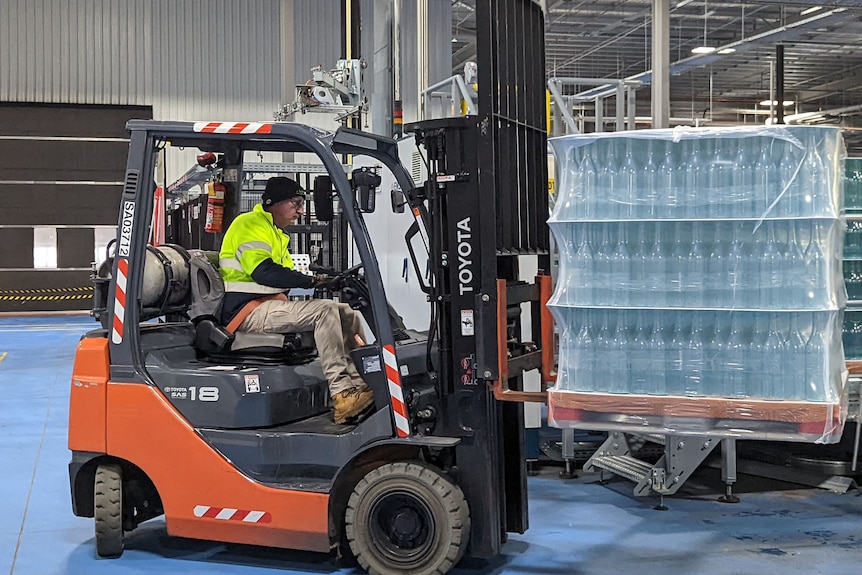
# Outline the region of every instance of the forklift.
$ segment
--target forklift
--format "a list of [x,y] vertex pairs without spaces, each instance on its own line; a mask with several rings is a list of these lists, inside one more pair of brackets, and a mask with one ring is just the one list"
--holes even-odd
[[[535,255],[548,270],[547,179],[543,68],[521,54],[517,65],[499,60],[507,53],[482,40],[479,61],[488,73],[480,83],[480,115],[427,121],[404,126],[423,154],[429,179],[418,187],[400,162],[396,140],[350,128],[329,132],[293,123],[129,121],[130,143],[113,258],[94,279],[94,313],[102,326],[84,335],[77,348],[71,384],[68,438],[71,505],[76,516],[94,518],[97,553],[105,558],[122,555],[126,535],[144,521],[163,515],[169,535],[207,540],[336,553],[374,574],[445,574],[463,558],[488,559],[498,555],[509,534],[528,529],[523,401],[542,400],[542,394],[522,390],[523,372],[539,368],[552,380],[553,334],[546,302],[551,293],[549,276],[539,274],[534,284],[518,280],[518,256]],[[374,391],[374,408],[349,425],[333,424],[327,385],[309,333],[263,335],[232,332],[217,322],[219,277],[205,251],[147,245],[153,219],[156,161],[166,145],[217,155],[226,224],[238,213],[244,156],[268,152],[314,154],[325,170],[313,183],[313,202],[318,220],[325,221],[336,200],[361,262],[332,279],[346,301],[363,313],[375,339],[349,352],[359,374]],[[377,179],[365,169],[346,175],[340,157],[366,156],[392,173],[397,186],[391,193],[391,210],[413,220],[404,241],[433,313],[427,333],[404,329],[389,302],[363,214],[374,211]],[[512,14],[495,14],[499,25],[492,25],[491,2],[481,1],[482,37],[527,27],[534,42],[541,42],[542,10],[530,0],[506,0]],[[521,306],[532,305],[531,337],[522,337]],[[164,279],[154,289],[148,268]]]

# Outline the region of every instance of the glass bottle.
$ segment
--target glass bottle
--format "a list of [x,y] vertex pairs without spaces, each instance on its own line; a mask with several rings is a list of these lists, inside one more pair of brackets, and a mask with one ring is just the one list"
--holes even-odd
[[[787,306],[796,309],[804,309],[808,304],[809,287],[813,288],[804,260],[804,256],[797,230],[797,221],[788,219],[780,224],[787,230],[787,240],[784,256],[784,282],[785,286],[784,290]],[[810,294],[813,296],[813,289]]]
[[821,247],[821,242],[823,242],[822,226],[817,220],[811,220],[809,226],[809,239],[808,244],[803,254],[803,258],[806,268],[811,288],[809,288],[809,301],[814,298],[815,290],[831,283],[826,275],[826,263]]
[[801,182],[803,189],[802,193],[805,216],[830,216],[835,215],[830,205],[829,199],[832,193],[832,183],[825,163],[821,154],[821,148],[824,144],[823,132],[817,128],[808,128],[809,134],[805,141],[806,147],[806,152],[803,169],[805,175]]
[[610,231],[611,224],[607,222],[597,222],[594,231],[598,239],[593,247],[595,276],[593,287],[593,297],[596,305],[612,305],[614,293],[611,275],[612,271],[611,261],[614,247],[611,242]]
[[749,342],[746,336],[742,314],[731,312],[730,329],[727,345],[727,359],[724,367],[726,371],[723,378],[724,393],[729,397],[742,398],[748,396],[748,389],[746,383],[746,372],[752,362],[747,361],[748,355]]
[[786,346],[785,383],[785,391],[789,399],[805,400],[805,384],[806,342],[803,334],[800,330],[798,318],[800,314],[794,312],[791,316]]
[[816,312],[811,314],[811,333],[806,343],[805,352],[805,400],[816,402],[825,400],[825,391],[828,381],[826,377],[825,364],[826,348]]
[[651,371],[650,342],[650,327],[646,324],[644,316],[646,312],[638,309],[633,337],[629,347],[630,361],[628,393],[645,394],[649,391],[652,375]]
[[633,144],[634,138],[626,138],[626,149],[620,169],[622,192],[620,195],[621,209],[620,217],[630,219],[639,217],[643,217],[639,204],[639,177],[640,173],[633,149]]
[[726,262],[732,303],[731,307],[744,308],[751,308],[750,292],[755,291],[751,289],[751,279],[748,270],[749,259],[745,249],[738,225],[735,225],[732,234]]
[[768,376],[766,369],[769,365],[767,355],[765,348],[765,342],[768,331],[767,326],[764,321],[763,312],[759,312],[754,314],[753,318],[754,328],[751,335],[751,340],[748,352],[748,357],[750,361],[751,369],[745,372],[746,380],[746,386],[749,397],[763,398],[767,397],[767,391],[766,387]]
[[628,393],[628,375],[626,367],[630,365],[629,354],[629,340],[624,320],[625,310],[615,310],[612,314],[615,318],[615,327],[611,337],[611,350],[609,355],[612,360],[606,364],[608,376],[606,392],[614,393]]
[[727,297],[729,271],[727,267],[727,247],[724,235],[726,224],[720,221],[713,221],[714,235],[705,264],[705,272],[703,278],[703,303],[705,307],[733,307],[733,299]]
[[656,162],[654,149],[660,142],[651,140],[647,140],[647,150],[646,159],[641,171],[640,185],[641,195],[646,204],[643,214],[648,217],[653,218],[660,215],[660,209],[664,191],[660,188],[658,169]]
[[765,238],[759,243],[760,251],[758,259],[760,266],[760,287],[766,297],[767,306],[771,309],[782,309],[783,287],[782,275],[784,270],[783,259],[775,233],[777,222],[773,221],[766,221],[763,225],[766,231]]
[[691,271],[687,269],[689,246],[686,241],[685,227],[689,224],[686,222],[678,221],[673,223],[674,233],[674,238],[669,256],[667,267],[667,272],[671,286],[671,290],[675,295],[675,305],[686,305],[687,289],[686,281]]
[[650,359],[649,374],[650,378],[647,393],[653,395],[667,395],[666,381],[667,371],[667,359],[662,318],[668,317],[668,312],[663,310],[654,312],[654,318],[652,324],[652,329],[648,332],[647,349],[647,354]]
[[666,354],[668,358],[666,362],[666,390],[669,395],[683,395],[685,390],[685,381],[684,370],[685,352],[688,341],[684,325],[684,316],[680,310],[667,314],[673,317],[673,325],[672,334],[670,340],[666,346]]
[[703,168],[700,155],[700,143],[699,139],[683,140],[683,147],[685,158],[679,167],[684,185],[685,192],[683,196],[684,208],[682,217],[695,218],[701,218],[706,217],[704,207],[708,194],[703,188]]
[[594,253],[590,241],[590,227],[584,224],[573,226],[579,241],[575,247],[572,284],[575,290],[573,303],[579,303],[583,305],[594,305],[594,281],[595,275],[593,270],[594,260]]
[[730,216],[742,218],[755,217],[754,213],[754,170],[751,151],[753,142],[758,142],[760,138],[748,138],[742,137],[737,139],[737,150],[733,160],[732,175],[732,186],[730,192],[727,196],[727,202],[730,207]]
[[574,369],[575,376],[573,382],[571,382],[571,389],[582,392],[588,392],[594,390],[596,359],[595,341],[590,330],[590,326],[588,321],[584,321],[573,342],[574,348],[574,361],[570,364]]
[[776,189],[776,166],[774,161],[772,152],[773,138],[764,138],[754,167],[757,178],[755,193],[753,197],[754,201],[752,217],[762,218],[769,215],[767,211],[771,203],[777,195]]
[[599,187],[602,192],[598,212],[598,219],[607,220],[619,219],[620,215],[619,209],[621,192],[620,167],[616,155],[615,138],[605,138],[600,141],[605,147],[605,153],[598,173]]
[[727,316],[721,312],[715,312],[714,317],[714,327],[712,336],[704,347],[704,354],[705,362],[704,366],[703,383],[704,395],[724,397],[729,394],[727,367],[729,347],[729,324]]
[[704,394],[703,383],[703,376],[705,360],[704,349],[704,342],[703,311],[694,311],[691,328],[683,357],[684,391],[685,396],[698,396]]
[[777,318],[779,313],[768,313],[768,324],[766,336],[763,345],[763,366],[764,376],[763,380],[764,392],[764,397],[776,399],[787,398],[787,392],[784,388],[784,382],[785,376],[784,365],[787,360],[786,353],[786,343],[778,327]]
[[705,222],[692,222],[692,239],[687,260],[687,269],[689,278],[688,285],[688,294],[685,301],[690,307],[701,308],[705,306],[705,286],[707,271],[706,262],[703,245],[701,237],[703,227],[708,224]]
[[581,184],[583,188],[583,196],[584,204],[582,208],[584,219],[591,220],[596,218],[596,207],[599,200],[599,196],[600,192],[597,188],[597,169],[593,157],[593,152],[594,146],[582,146],[581,162],[579,167]]
[[628,226],[626,222],[615,222],[604,225],[614,225],[617,229],[618,240],[611,255],[611,284],[610,289],[614,292],[613,301],[614,306],[628,306],[630,296],[632,293],[630,282],[631,282],[631,259],[628,244]]
[[643,227],[652,226],[654,232],[650,249],[646,257],[645,281],[647,290],[655,307],[667,306],[670,299],[670,289],[667,266],[668,260],[661,237],[661,233],[665,226],[660,222],[650,223],[644,222]]
[[664,141],[664,152],[661,163],[658,170],[658,180],[662,198],[664,197],[662,215],[666,218],[672,218],[679,217],[679,207],[678,190],[675,186],[676,182],[677,164],[674,154],[675,144],[671,141]]

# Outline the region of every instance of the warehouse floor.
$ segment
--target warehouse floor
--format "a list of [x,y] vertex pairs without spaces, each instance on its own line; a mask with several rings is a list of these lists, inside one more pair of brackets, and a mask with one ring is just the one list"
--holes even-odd
[[[545,468],[542,474],[529,480],[531,530],[511,537],[501,557],[489,563],[463,566],[452,572],[467,575],[512,573],[539,574],[600,574],[616,573],[676,575],[707,574],[858,574],[862,568],[862,496],[857,489],[841,495],[823,491],[741,477],[737,490],[742,503],[728,506],[714,501],[721,488],[716,469],[702,470],[686,486],[682,494],[666,500],[669,511],[653,511],[656,500],[631,497],[632,484],[619,480],[603,486],[591,475],[568,481],[558,480],[556,468]],[[74,349],[80,334],[97,326],[87,317],[37,318],[0,317],[0,460],[6,462],[0,483],[0,574],[33,575],[72,574],[209,574],[298,573],[307,574],[356,573],[353,569],[341,568],[327,555],[224,544],[168,537],[162,520],[149,521],[127,536],[126,553],[117,560],[99,559],[95,552],[92,520],[72,516],[68,488],[66,433],[69,385]]]

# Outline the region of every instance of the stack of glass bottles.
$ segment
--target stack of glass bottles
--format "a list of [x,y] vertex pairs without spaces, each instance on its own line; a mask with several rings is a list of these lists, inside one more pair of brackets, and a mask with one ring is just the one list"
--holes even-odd
[[845,236],[843,269],[848,298],[847,310],[844,317],[844,328],[843,341],[847,360],[862,360],[862,158],[847,158],[845,162],[845,203],[847,227]]
[[844,148],[839,129],[795,126],[750,128],[650,130],[551,139],[557,165],[558,197],[549,225],[560,248],[560,268],[555,292],[549,304],[560,331],[558,383],[549,396],[552,417],[559,426],[669,432],[804,440],[837,441],[843,424],[840,406],[844,394],[845,366],[841,337],[845,290],[841,267],[844,222],[841,216]]

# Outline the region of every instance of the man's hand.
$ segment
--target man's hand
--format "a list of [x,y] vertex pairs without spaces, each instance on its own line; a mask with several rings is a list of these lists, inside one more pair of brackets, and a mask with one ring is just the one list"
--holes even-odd
[[327,286],[329,282],[332,278],[325,274],[314,274],[313,276],[314,288],[322,288]]

